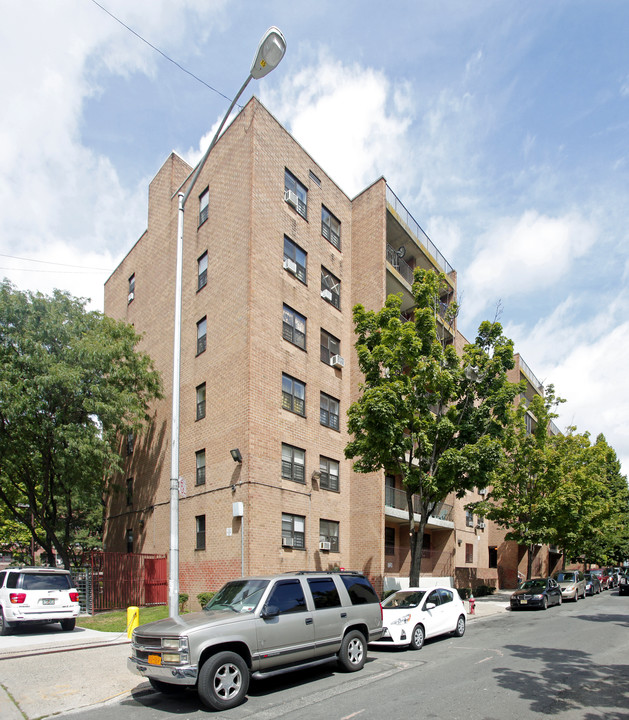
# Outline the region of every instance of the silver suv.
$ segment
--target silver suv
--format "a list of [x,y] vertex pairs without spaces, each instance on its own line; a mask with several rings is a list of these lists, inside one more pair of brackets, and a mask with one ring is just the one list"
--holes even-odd
[[368,643],[380,638],[382,631],[382,610],[377,595],[366,577],[360,573],[342,572],[297,572],[276,576],[245,578],[227,583],[200,612],[145,624],[134,630],[128,667],[133,672],[147,678],[156,690],[170,694],[195,686],[202,702],[212,710],[224,710],[240,704],[246,696],[250,677],[260,678],[336,660],[345,671],[359,671],[365,663]]
[[79,595],[69,571],[50,567],[23,567],[0,571],[0,635],[7,635],[18,625],[59,622],[64,631],[71,631],[75,628],[76,618],[80,614]]

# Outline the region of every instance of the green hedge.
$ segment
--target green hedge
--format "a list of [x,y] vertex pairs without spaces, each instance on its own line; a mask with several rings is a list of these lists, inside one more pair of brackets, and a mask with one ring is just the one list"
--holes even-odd
[[216,592],[210,591],[206,591],[198,594],[197,599],[202,608],[213,598]]

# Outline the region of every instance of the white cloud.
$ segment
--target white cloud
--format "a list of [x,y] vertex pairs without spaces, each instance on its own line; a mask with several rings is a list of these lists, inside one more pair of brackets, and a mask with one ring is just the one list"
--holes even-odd
[[355,64],[345,65],[335,60],[325,51],[320,51],[318,61],[284,80],[278,91],[262,90],[262,98],[279,120],[321,165],[349,196],[353,196],[386,172],[392,172],[389,181],[402,182],[411,175],[408,159],[409,148],[407,133],[411,123],[412,105],[407,84],[393,86],[383,73]]
[[575,212],[558,217],[550,217],[530,210],[517,218],[506,218],[496,221],[491,229],[479,240],[473,260],[465,270],[460,284],[465,290],[465,301],[462,311],[465,317],[473,317],[482,310],[493,305],[500,299],[521,295],[531,295],[560,281],[570,269],[575,259],[582,257],[593,244],[596,238],[596,228],[592,223]]

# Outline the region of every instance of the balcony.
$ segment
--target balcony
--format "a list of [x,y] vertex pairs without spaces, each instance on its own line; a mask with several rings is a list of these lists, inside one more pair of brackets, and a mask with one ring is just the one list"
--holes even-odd
[[[385,487],[385,514],[388,518],[405,521],[408,521],[408,508],[406,494],[404,490],[397,489],[389,487]],[[433,513],[428,519],[427,526],[438,528],[454,529],[454,523],[452,519],[453,506],[445,503],[438,504]],[[419,500],[418,496],[413,496],[413,502],[414,518],[416,522],[419,522],[421,515],[419,511]]]

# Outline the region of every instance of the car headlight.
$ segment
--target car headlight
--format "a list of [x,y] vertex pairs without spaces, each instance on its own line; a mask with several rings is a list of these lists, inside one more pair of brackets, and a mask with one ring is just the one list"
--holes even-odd
[[571,585],[566,588],[566,589],[568,592],[572,592],[575,588],[575,586],[573,585]]
[[407,624],[411,619],[411,614],[407,614],[389,623],[389,625],[400,625]]
[[170,638],[168,637],[162,638],[161,643],[162,649],[179,651],[182,650],[187,651],[188,647],[188,640],[186,636],[182,637],[174,637]]
[[542,594],[537,594],[532,596],[534,599],[539,600],[543,599],[544,595]]

